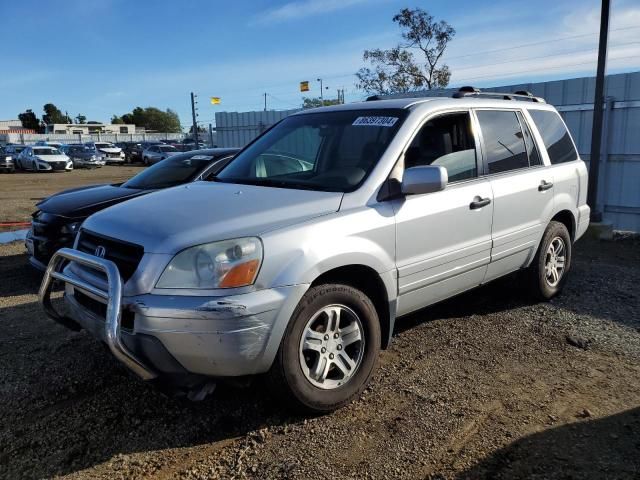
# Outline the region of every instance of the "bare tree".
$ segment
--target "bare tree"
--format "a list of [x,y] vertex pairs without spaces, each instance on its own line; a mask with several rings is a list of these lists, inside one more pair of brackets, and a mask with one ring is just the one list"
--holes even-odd
[[[399,25],[404,42],[388,50],[364,50],[363,59],[371,64],[372,68],[363,67],[356,74],[358,80],[357,87],[369,93],[385,94],[410,91],[422,88],[432,89],[447,87],[451,74],[448,66],[440,62],[448,43],[455,35],[455,29],[445,21],[436,21],[433,16],[420,8],[412,9],[405,8],[393,17],[393,21]],[[414,56],[414,50],[423,57],[424,61],[417,61]]]

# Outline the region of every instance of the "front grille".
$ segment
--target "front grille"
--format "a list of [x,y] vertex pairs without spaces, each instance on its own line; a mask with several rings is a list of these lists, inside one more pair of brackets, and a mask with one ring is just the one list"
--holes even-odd
[[53,162],[50,164],[52,167],[52,169],[57,171],[64,170],[66,166],[65,162]]
[[120,154],[118,153],[109,153],[106,155],[110,158],[120,158]]
[[143,247],[138,245],[98,235],[85,230],[81,230],[78,242],[77,249],[81,251],[95,256],[98,247],[104,247],[104,258],[113,261],[116,265],[122,277],[125,282],[133,275],[144,253]]

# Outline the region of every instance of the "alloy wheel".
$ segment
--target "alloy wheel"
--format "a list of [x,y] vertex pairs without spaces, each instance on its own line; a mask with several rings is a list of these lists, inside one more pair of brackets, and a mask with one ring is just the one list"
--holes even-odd
[[322,389],[335,389],[347,383],[358,370],[362,362],[364,354],[364,332],[361,321],[357,314],[345,305],[334,304],[324,307],[314,314],[305,326],[300,342],[299,351],[300,366],[307,380],[315,386]]
[[555,288],[559,283],[565,271],[566,253],[566,248],[564,240],[561,237],[555,236],[550,243],[545,256],[545,279],[548,285]]

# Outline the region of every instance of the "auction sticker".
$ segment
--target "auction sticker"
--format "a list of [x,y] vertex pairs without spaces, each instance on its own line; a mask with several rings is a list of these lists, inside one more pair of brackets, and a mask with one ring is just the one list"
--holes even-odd
[[352,126],[365,126],[388,127],[392,127],[397,121],[399,117],[375,116],[366,116],[362,117],[358,117],[353,123]]

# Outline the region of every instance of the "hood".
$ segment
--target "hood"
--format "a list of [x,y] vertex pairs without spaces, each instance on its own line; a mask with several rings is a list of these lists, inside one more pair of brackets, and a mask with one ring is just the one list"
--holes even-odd
[[41,161],[48,162],[57,162],[62,161],[66,162],[69,161],[69,157],[65,155],[33,155],[36,157]]
[[124,188],[113,185],[97,185],[89,187],[64,191],[49,197],[37,204],[37,207],[44,212],[71,218],[83,218],[93,213],[102,209],[148,192],[147,190]]
[[98,151],[106,153],[120,153],[121,151],[121,149],[117,147],[106,147],[102,148],[97,148]]
[[112,207],[93,215],[83,224],[83,228],[93,232],[143,246],[146,252],[174,254],[185,248],[204,243],[246,236],[256,236],[268,230],[294,224],[315,217],[335,212],[339,209],[343,194],[339,192],[324,192],[209,182],[197,182],[155,192]]

